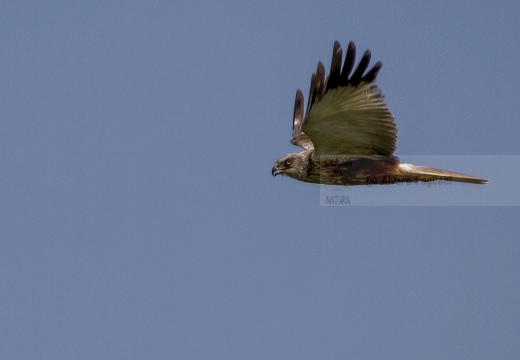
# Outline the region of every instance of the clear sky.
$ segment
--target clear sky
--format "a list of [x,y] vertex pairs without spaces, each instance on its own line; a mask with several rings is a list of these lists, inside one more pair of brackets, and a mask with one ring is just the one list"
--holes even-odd
[[[359,54],[369,47],[375,60],[384,62],[378,81],[400,129],[397,156],[440,155],[434,166],[493,179],[489,186],[455,185],[433,189],[441,205],[464,193],[474,200],[508,180],[508,195],[518,196],[520,179],[495,172],[489,156],[519,155],[520,114],[520,1],[364,1],[308,2],[44,1],[2,1],[0,13],[0,359],[518,359],[520,355],[520,211],[518,207],[467,206],[377,206],[320,206],[320,186],[270,175],[275,159],[299,149],[289,145],[295,89],[301,88],[306,96],[310,77],[320,59],[329,67],[333,42],[355,40]],[[384,196],[409,205],[424,205],[425,188],[379,187],[350,189],[353,203]],[[451,155],[468,155],[477,162],[453,161]],[[518,161],[503,165],[518,170]]]

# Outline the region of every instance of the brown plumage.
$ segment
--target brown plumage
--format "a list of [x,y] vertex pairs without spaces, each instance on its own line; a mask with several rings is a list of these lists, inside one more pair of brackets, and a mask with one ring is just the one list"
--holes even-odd
[[323,63],[319,62],[316,73],[312,75],[308,102],[306,112],[304,117],[304,99],[301,91],[297,90],[295,102],[291,143],[306,149],[302,152],[287,155],[277,161],[272,170],[273,176],[282,174],[304,182],[339,185],[390,184],[405,182],[445,180],[478,184],[485,184],[489,180],[448,171],[401,163],[393,154],[396,149],[397,131],[393,116],[387,106],[379,88],[374,83],[382,64],[378,62],[367,72],[371,56],[370,50],[365,52],[357,67],[353,72],[356,50],[353,41],[348,44],[345,60],[342,66],[342,49],[337,40],[334,44],[330,73],[326,80]]

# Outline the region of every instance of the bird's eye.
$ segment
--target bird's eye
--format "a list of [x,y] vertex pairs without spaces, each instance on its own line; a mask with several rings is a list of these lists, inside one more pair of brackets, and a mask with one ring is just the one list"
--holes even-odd
[[291,160],[286,160],[285,163],[286,166],[290,166],[291,164]]

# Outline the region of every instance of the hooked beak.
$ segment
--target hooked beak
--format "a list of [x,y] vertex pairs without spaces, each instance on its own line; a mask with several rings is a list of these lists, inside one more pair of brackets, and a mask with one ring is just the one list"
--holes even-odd
[[278,163],[277,163],[273,166],[272,171],[272,176],[276,176],[280,174],[282,171],[282,170],[278,168]]

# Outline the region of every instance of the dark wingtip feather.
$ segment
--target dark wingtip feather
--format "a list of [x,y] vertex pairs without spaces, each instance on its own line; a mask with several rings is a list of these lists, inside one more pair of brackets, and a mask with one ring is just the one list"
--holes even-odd
[[318,64],[316,75],[316,83],[317,89],[316,96],[320,99],[323,94],[324,90],[325,72],[325,68],[321,60]]
[[378,62],[363,76],[362,81],[370,83],[374,81],[375,81],[376,78],[382,66],[382,62]]
[[347,48],[345,61],[344,62],[340,77],[341,77],[340,86],[343,86],[348,84],[348,79],[351,72],[352,71],[355,60],[356,53],[356,49],[355,44],[351,41],[350,41]]
[[325,69],[323,63],[320,61],[318,64],[316,72],[312,75],[311,80],[311,86],[309,94],[308,104],[307,109],[307,114],[309,111],[313,104],[321,98],[324,93],[325,89],[324,81],[325,79]]
[[367,68],[369,64],[371,57],[371,52],[368,50],[366,50],[358,65],[356,69],[352,75],[349,82],[354,86],[356,86],[360,84],[363,78],[363,75]]
[[333,89],[339,85],[340,81],[341,72],[342,54],[341,44],[337,41],[335,41],[333,49],[333,53],[331,62],[330,73],[326,81],[326,90]]
[[311,77],[311,80],[309,92],[308,101],[307,105],[306,114],[309,112],[312,105],[312,99],[316,98],[315,97],[315,81],[316,75],[314,72]]

